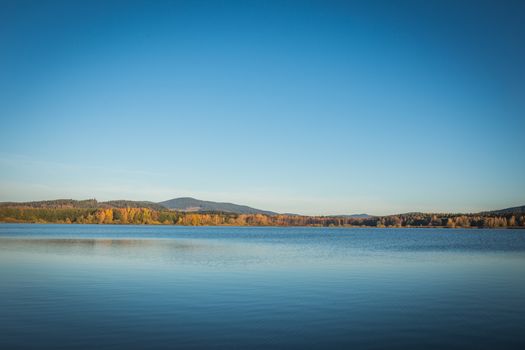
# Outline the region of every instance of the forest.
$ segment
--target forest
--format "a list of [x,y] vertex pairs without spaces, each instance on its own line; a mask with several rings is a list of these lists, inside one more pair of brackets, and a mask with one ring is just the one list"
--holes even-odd
[[434,227],[457,228],[490,228],[525,227],[525,214],[520,212],[496,214],[492,213],[460,214],[410,213],[406,214],[383,216],[373,216],[362,218],[339,216],[266,215],[262,214],[240,214],[220,212],[187,212],[164,209],[159,210],[137,207],[109,207],[87,208],[55,207],[49,208],[20,207],[5,205],[0,207],[0,222],[9,223],[49,223],[72,224],[122,224],[155,225],[219,226],[309,226],[332,227]]

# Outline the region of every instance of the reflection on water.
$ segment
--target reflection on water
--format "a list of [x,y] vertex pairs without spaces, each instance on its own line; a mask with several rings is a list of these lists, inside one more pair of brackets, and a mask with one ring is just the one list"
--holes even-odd
[[60,225],[12,225],[0,225],[0,348],[32,347],[69,348],[233,348],[385,348],[522,348],[525,344],[525,231],[505,230],[379,230],[369,229],[186,227]]

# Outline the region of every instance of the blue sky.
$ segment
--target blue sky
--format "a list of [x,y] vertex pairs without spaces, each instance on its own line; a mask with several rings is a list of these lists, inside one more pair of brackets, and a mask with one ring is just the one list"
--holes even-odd
[[357,2],[265,1],[243,2],[215,1],[2,1],[0,7],[0,201],[20,201],[59,198],[135,199],[158,201],[181,196],[221,201],[230,201],[282,212],[321,214],[369,213],[384,214],[412,211],[473,211],[525,204],[525,134],[525,3],[518,1],[365,1]]

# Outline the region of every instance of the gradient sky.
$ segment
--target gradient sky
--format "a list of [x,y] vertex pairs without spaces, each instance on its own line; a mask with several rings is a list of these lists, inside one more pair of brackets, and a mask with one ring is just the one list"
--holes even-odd
[[256,1],[252,2],[206,1],[40,1],[0,0],[0,202],[66,198],[129,199],[158,201],[181,196],[240,203],[271,210],[309,214],[394,213],[413,211],[475,211],[525,205],[525,1],[317,1]]

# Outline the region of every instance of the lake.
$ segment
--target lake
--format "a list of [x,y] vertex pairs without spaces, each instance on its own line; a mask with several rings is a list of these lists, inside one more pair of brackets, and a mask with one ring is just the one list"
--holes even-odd
[[525,230],[485,230],[234,227],[209,227],[0,224],[0,348],[171,348],[218,349],[275,348],[444,349],[525,349]]

